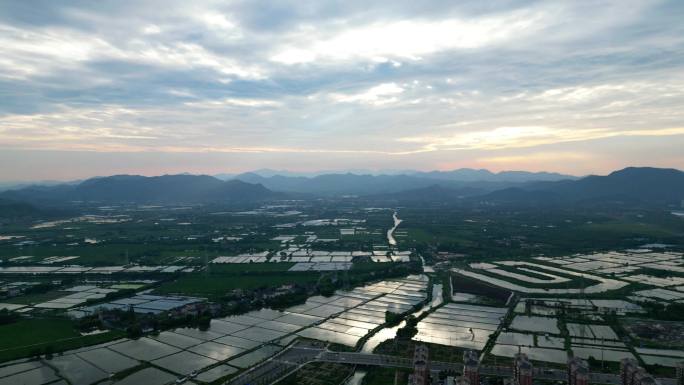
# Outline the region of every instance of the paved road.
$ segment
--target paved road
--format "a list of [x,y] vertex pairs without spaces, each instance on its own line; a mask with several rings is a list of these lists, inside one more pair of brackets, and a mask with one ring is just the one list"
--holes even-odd
[[[294,346],[287,349],[280,354],[227,383],[229,385],[265,385],[274,383],[309,362],[326,362],[355,365],[395,367],[400,368],[412,368],[412,363],[410,359],[400,357],[368,353],[336,352],[329,351],[321,347],[309,346]],[[566,370],[534,368],[534,377],[538,379],[556,381],[566,381]],[[487,376],[511,377],[513,368],[507,366],[480,366],[481,374]],[[619,376],[614,374],[590,373],[590,383],[611,385],[620,384]],[[460,363],[430,361],[430,370],[437,371],[449,370],[461,373],[464,366]],[[665,378],[660,379],[661,385],[675,385],[674,379]]]
[[317,357],[326,351],[319,347],[293,346],[284,350],[272,358],[232,379],[225,384],[230,385],[265,385],[274,383],[278,380],[285,377],[307,363],[317,361]]

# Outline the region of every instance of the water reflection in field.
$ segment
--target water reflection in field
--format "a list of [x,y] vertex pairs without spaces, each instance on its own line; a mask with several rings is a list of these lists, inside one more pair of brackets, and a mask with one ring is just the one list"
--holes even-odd
[[[370,338],[366,341],[361,350],[363,352],[372,353],[374,349],[384,341],[395,338],[397,330],[405,326],[407,324],[403,321],[396,326],[384,328],[377,332]],[[432,299],[429,305],[425,306],[413,314],[416,318],[431,309],[442,304],[443,300],[443,291],[442,284],[433,284]]]

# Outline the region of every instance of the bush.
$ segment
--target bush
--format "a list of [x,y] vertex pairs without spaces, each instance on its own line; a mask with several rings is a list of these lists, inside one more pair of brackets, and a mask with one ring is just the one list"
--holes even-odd
[[17,314],[6,309],[2,309],[1,311],[0,309],[0,325],[3,325],[12,323],[16,322],[19,318]]
[[141,326],[137,323],[135,323],[126,328],[127,337],[133,339],[137,339],[141,337],[142,335],[142,330]]
[[50,345],[45,348],[45,359],[50,360],[53,358],[53,354],[54,348]]
[[418,321],[413,315],[409,315],[406,319],[406,324],[404,327],[397,330],[396,337],[401,340],[411,340],[418,332],[417,325]]
[[209,330],[211,321],[211,314],[208,312],[204,312],[199,316],[198,321],[198,327],[200,331],[205,331]]
[[394,313],[390,311],[386,311],[385,314],[385,321],[387,324],[387,326],[394,326],[398,325],[401,321],[402,320],[402,316],[400,314]]

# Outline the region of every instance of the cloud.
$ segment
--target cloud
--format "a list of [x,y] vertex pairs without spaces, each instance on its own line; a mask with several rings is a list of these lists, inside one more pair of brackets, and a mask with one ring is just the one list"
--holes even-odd
[[[599,3],[509,0],[484,4],[478,1],[390,2],[278,2],[140,1],[134,7],[125,2],[42,2],[40,7],[14,2],[0,3],[0,144],[4,149],[39,149],[108,151],[236,153],[238,165],[260,155],[307,154],[321,162],[329,154],[358,154],[354,162],[374,162],[386,155],[408,163],[419,158],[436,165],[448,160],[490,159],[492,165],[502,165],[512,148],[518,155],[547,153],[549,145],[586,145],[582,153],[605,153],[605,144],[627,142],[614,157],[627,165],[641,141],[652,140],[654,152],[667,153],[680,143],[684,121],[684,5],[676,0],[607,0]],[[287,168],[286,155],[278,159]]]
[[143,33],[145,34],[152,35],[157,34],[161,32],[161,28],[159,26],[152,24],[149,25],[144,27],[143,29]]
[[578,130],[537,126],[515,126],[513,127],[499,127],[486,131],[469,132],[442,137],[403,137],[396,140],[400,142],[415,143],[421,144],[424,151],[451,150],[469,150],[478,149],[489,150],[534,147],[551,144],[568,142],[585,141],[624,136],[652,136],[657,137],[661,136],[684,135],[684,127],[641,130],[590,129]]
[[313,62],[319,60],[346,60],[357,58],[370,61],[385,62],[388,58],[399,59],[420,60],[422,56],[453,49],[472,49],[503,42],[514,37],[519,39],[534,31],[543,18],[541,14],[532,14],[528,12],[517,12],[513,14],[472,20],[461,18],[425,21],[404,20],[343,28],[331,36],[326,36],[326,32],[307,28],[295,37],[297,41],[272,56],[271,60],[288,65]]
[[[210,69],[222,75],[233,75],[240,78],[263,79],[265,76],[257,65],[244,64],[232,55],[217,53],[190,39],[163,39],[164,29],[157,24],[149,24],[140,28],[141,33],[132,34],[119,41],[115,41],[105,34],[98,36],[85,31],[76,30],[64,27],[44,27],[27,30],[8,25],[0,24],[0,43],[4,48],[4,60],[0,61],[0,68],[16,76],[26,77],[38,75],[43,76],[67,69],[71,70],[80,69],[92,62],[113,61],[141,64],[185,70]],[[241,33],[222,15],[207,14],[200,18],[202,24],[219,31],[218,37],[226,39],[225,30],[233,30],[231,38],[237,38]]]
[[514,164],[528,164],[551,162],[556,162],[561,161],[570,162],[585,161],[594,157],[590,154],[579,152],[570,152],[556,151],[554,152],[536,152],[523,155],[511,155],[487,157],[480,158],[476,161],[486,164],[501,164],[505,165]]
[[281,103],[273,100],[250,99],[244,98],[240,99],[236,98],[228,98],[220,100],[209,100],[185,103],[187,106],[205,108],[220,108],[229,106],[240,107],[277,107],[281,105]]
[[203,15],[202,19],[206,23],[211,27],[222,30],[232,31],[237,29],[236,24],[228,19],[225,15],[218,13],[210,13]]
[[383,83],[369,89],[360,93],[352,94],[345,94],[335,93],[328,95],[334,102],[353,103],[358,103],[376,105],[381,105],[398,101],[397,95],[398,95],[404,92],[405,89],[395,83]]

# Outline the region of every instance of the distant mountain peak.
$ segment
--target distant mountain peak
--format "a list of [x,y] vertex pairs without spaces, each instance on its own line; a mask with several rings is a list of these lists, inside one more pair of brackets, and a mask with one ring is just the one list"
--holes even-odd
[[253,184],[238,180],[223,181],[207,175],[174,174],[148,177],[137,175],[117,175],[106,177],[91,178],[77,185],[63,185],[41,188],[28,188],[3,192],[0,196],[12,199],[33,202],[45,202],[50,203],[76,201],[116,202],[151,203],[222,203],[256,201],[280,197],[282,194],[272,192],[260,184]]
[[592,175],[573,181],[542,182],[523,185],[523,188],[512,191],[501,190],[489,194],[488,198],[499,200],[535,201],[542,202],[541,196],[552,197],[557,201],[566,203],[575,202],[589,203],[612,202],[623,204],[627,203],[653,205],[679,205],[684,199],[684,172],[674,169],[647,167],[627,167],[604,176]]
[[625,175],[629,176],[642,175],[680,175],[684,172],[673,168],[667,168],[645,167],[638,167],[632,166],[611,172],[608,176],[618,176]]

